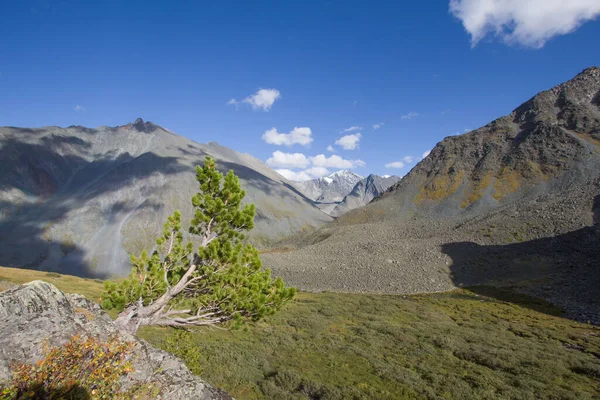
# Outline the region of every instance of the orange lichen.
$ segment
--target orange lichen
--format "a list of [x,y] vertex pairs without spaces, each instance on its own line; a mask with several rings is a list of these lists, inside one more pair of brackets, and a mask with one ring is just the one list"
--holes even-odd
[[512,169],[507,167],[503,167],[500,173],[496,179],[494,183],[494,187],[495,191],[492,195],[496,200],[500,200],[506,196],[512,193],[516,192],[522,183],[523,177],[520,173]]
[[448,173],[435,176],[431,181],[421,187],[415,198],[416,203],[420,204],[427,200],[440,201],[447,198],[451,195],[456,192],[462,183],[465,174],[463,170],[452,174]]
[[493,176],[491,172],[487,172],[483,178],[479,180],[474,182],[470,187],[471,191],[465,193],[466,197],[461,204],[461,208],[465,208],[474,203],[482,198],[486,189],[490,186]]
[[596,139],[589,135],[581,133],[574,133],[580,138],[593,144],[600,150],[600,140]]

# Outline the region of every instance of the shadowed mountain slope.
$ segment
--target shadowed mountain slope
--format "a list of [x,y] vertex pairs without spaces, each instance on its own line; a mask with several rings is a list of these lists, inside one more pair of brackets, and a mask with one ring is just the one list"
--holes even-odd
[[253,233],[254,243],[264,244],[301,230],[315,228],[332,219],[313,206],[312,202],[297,191],[289,182],[258,160],[214,143],[199,144],[171,132],[155,124],[140,119],[123,126],[92,129],[78,126],[67,127],[22,128],[0,127],[0,265],[45,269],[83,276],[99,276],[120,275],[128,272],[128,253],[152,248],[154,239],[161,230],[166,217],[175,209],[182,209],[183,221],[189,221],[191,214],[191,196],[199,189],[195,178],[195,166],[202,163],[206,155],[214,156],[221,171],[234,170],[246,191],[246,201],[257,205],[256,227]]

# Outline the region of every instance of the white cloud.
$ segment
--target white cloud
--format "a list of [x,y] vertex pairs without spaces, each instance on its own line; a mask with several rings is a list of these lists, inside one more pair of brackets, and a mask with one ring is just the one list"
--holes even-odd
[[323,154],[322,154],[309,158],[313,166],[318,167],[328,168],[343,169],[350,169],[358,167],[362,167],[366,165],[362,160],[348,160],[344,159],[337,155],[332,155],[329,157],[327,157]]
[[403,120],[409,120],[413,118],[418,117],[420,114],[416,112],[408,112],[410,113],[401,116],[400,118]]
[[239,102],[234,98],[230,99],[227,103],[229,105],[234,105],[236,109],[236,111],[239,107]]
[[263,134],[262,138],[266,143],[275,145],[279,145],[291,146],[295,144],[299,144],[305,146],[309,145],[313,141],[312,136],[312,132],[310,128],[306,127],[295,127],[290,133],[286,134],[277,132],[277,129],[275,128],[268,130]]
[[352,126],[350,127],[345,129],[340,132],[342,133],[346,133],[356,131],[362,130],[364,128],[360,126]]
[[450,0],[450,12],[461,21],[466,31],[470,34],[472,47],[489,34],[493,34],[501,38],[507,44],[520,44],[528,47],[539,48],[543,47],[546,42],[555,36],[568,34],[574,31],[586,22],[594,19],[600,16],[600,1],[596,0]]
[[400,161],[395,161],[397,162],[392,162],[385,165],[386,168],[395,168],[399,169],[404,167],[405,166],[404,162]]
[[278,169],[275,171],[286,178],[286,179],[294,181],[304,181],[322,177],[328,175],[330,171],[328,169],[321,167],[314,167],[301,171],[297,172],[287,169]]
[[308,159],[304,154],[300,153],[284,153],[280,151],[274,151],[271,158],[266,161],[267,165],[272,167],[285,168],[305,168],[311,163]]
[[335,153],[336,151],[332,145],[330,145],[325,149],[330,152]]
[[299,153],[284,153],[276,150],[271,158],[267,159],[267,165],[280,168],[274,170],[287,179],[295,181],[303,181],[322,177],[330,174],[329,168],[338,169],[351,169],[367,165],[361,160],[347,160],[337,155],[332,155],[328,157],[323,154],[320,154],[313,157],[307,157],[303,154]]
[[307,174],[313,178],[319,178],[330,174],[330,172],[327,168],[323,167],[312,167],[310,168],[303,171],[303,172]]
[[422,159],[425,159],[431,152],[431,150],[429,150],[425,152],[422,155]]
[[312,179],[310,176],[303,171],[297,172],[287,169],[276,169],[275,171],[281,175],[285,178],[292,181],[304,181]]
[[380,123],[373,124],[372,127],[375,131],[376,130],[384,126],[385,124],[384,122],[380,122]]
[[250,104],[253,109],[261,109],[264,111],[269,111],[276,100],[278,100],[281,96],[279,90],[275,89],[259,89],[255,94],[250,96],[243,100],[246,103]]
[[403,159],[403,160],[405,163],[409,163],[413,162],[414,158],[415,157],[409,156],[405,156]]
[[84,107],[80,106],[81,105],[76,105],[74,108],[74,110],[80,112],[78,111],[83,111],[85,110]]
[[269,111],[273,105],[275,101],[282,97],[278,89],[259,89],[256,93],[247,97],[243,101],[238,101],[234,98],[230,99],[227,103],[229,105],[234,105],[237,109],[240,103],[246,103],[251,105],[254,110]]
[[358,148],[359,143],[360,139],[363,136],[359,133],[356,134],[346,135],[335,141],[335,144],[341,147],[346,150],[353,150]]

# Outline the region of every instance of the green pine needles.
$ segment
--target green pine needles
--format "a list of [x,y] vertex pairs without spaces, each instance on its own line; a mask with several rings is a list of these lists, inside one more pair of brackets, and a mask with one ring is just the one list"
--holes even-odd
[[116,321],[118,327],[133,334],[143,325],[182,327],[205,326],[226,324],[232,327],[237,327],[247,320],[257,320],[278,310],[296,295],[295,287],[286,287],[281,278],[273,280],[269,269],[262,270],[258,251],[250,244],[243,244],[244,233],[254,228],[255,205],[241,205],[245,194],[240,185],[239,178],[230,170],[225,177],[216,169],[215,160],[207,156],[203,167],[196,166],[196,178],[200,185],[200,192],[192,197],[194,213],[189,230],[190,234],[199,238],[200,245],[196,250],[193,243],[184,239],[181,224],[181,213],[177,211],[167,219],[162,236],[157,239],[157,249],[150,257],[145,251],[138,257],[131,255],[132,271],[128,278],[118,283],[107,281],[102,296],[102,307],[106,309],[118,309],[120,313]]

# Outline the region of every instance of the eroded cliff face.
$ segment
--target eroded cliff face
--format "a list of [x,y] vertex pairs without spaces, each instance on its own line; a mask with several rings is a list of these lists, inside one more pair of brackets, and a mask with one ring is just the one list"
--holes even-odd
[[232,399],[226,393],[212,387],[190,372],[182,361],[167,352],[153,348],[146,342],[135,337],[117,331],[111,319],[98,305],[79,295],[65,294],[52,285],[41,280],[12,288],[0,293],[0,385],[11,379],[11,364],[15,362],[22,363],[35,362],[43,358],[44,348],[62,346],[75,335],[92,336],[105,340],[116,335],[120,339],[135,343],[131,360],[134,371],[122,379],[122,384],[125,389],[140,385],[153,384],[160,393],[159,399]]

